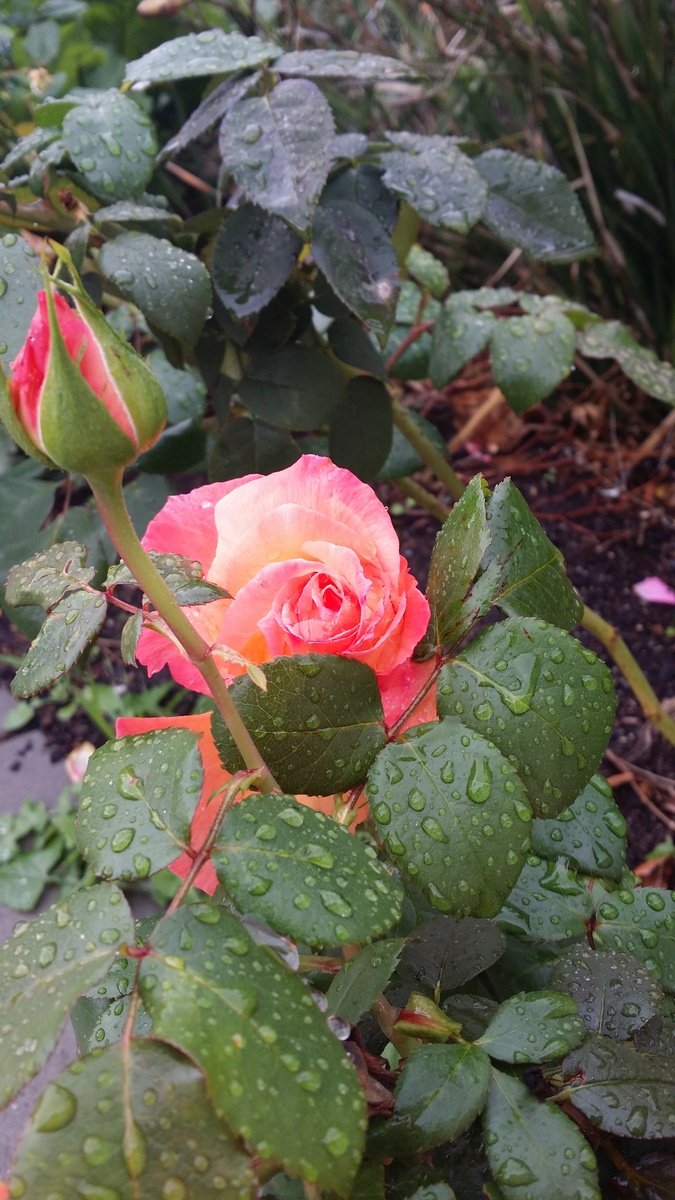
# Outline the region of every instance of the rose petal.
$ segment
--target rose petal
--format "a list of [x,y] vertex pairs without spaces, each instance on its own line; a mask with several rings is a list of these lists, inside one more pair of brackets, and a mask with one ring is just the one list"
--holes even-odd
[[[378,681],[385,717],[385,723],[388,730],[393,727],[413,701],[433,672],[437,664],[433,658],[420,663],[409,660],[401,664],[388,674],[379,677]],[[436,684],[434,684],[399,731],[401,733],[415,725],[438,720],[436,708]]]
[[663,580],[658,577],[653,576],[646,578],[634,585],[633,590],[641,599],[648,602],[675,605],[675,591],[668,586]]

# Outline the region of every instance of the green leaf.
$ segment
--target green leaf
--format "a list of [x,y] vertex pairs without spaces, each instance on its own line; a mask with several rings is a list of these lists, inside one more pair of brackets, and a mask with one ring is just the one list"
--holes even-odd
[[[129,1010],[129,1005],[134,983],[136,964],[133,959],[119,956],[101,982],[78,999],[70,1015],[79,1053],[83,1055],[97,1048],[120,1041]],[[139,1037],[147,1035],[151,1032],[152,1024],[148,1014],[140,1003],[134,1025],[134,1036]]]
[[332,158],[332,146],[335,130],[331,109],[318,88],[307,80],[284,80],[265,95],[242,100],[234,106],[221,126],[219,144],[223,164],[251,200],[267,211],[280,217],[303,237],[308,234],[315,205],[327,178]]
[[610,950],[598,952],[587,945],[579,944],[564,952],[554,963],[551,979],[552,985],[569,993],[588,1029],[593,1033],[603,1034],[618,1040],[628,1039],[658,1013],[663,997],[662,990],[652,975],[633,956]]
[[494,382],[515,411],[521,412],[545,399],[569,373],[573,364],[576,342],[576,333],[573,325],[562,312],[552,311],[546,314],[509,317],[495,323],[490,338],[491,365]]
[[484,1051],[475,1046],[465,1045],[427,1045],[413,1051],[404,1064],[395,1089],[394,1116],[390,1123],[391,1132],[398,1143],[412,1151],[428,1150],[459,1137],[483,1110],[490,1084],[490,1062]]
[[336,294],[350,310],[354,312],[381,341],[386,336],[393,319],[399,282],[398,265],[391,238],[375,215],[350,200],[331,200],[320,204],[315,213],[312,240],[313,258]]
[[379,754],[368,775],[367,791],[373,817],[385,847],[398,866],[429,899],[434,907],[457,916],[493,916],[515,885],[529,847],[530,809],[520,780],[501,753],[489,741],[455,721],[446,720],[436,725],[422,726],[408,734],[405,741],[391,743]]
[[49,876],[52,868],[58,861],[63,851],[63,843],[59,840],[47,846],[26,851],[20,851],[15,858],[0,865],[0,904],[19,912],[29,912],[35,908],[49,882]]
[[553,861],[562,855],[579,872],[619,881],[625,868],[626,848],[626,822],[613,798],[612,793],[603,776],[596,774],[570,807],[562,812],[559,817],[549,820],[537,819],[532,823],[532,853]]
[[[202,578],[203,566],[199,562],[191,560],[180,554],[149,551],[149,556],[177,601],[183,606],[206,603],[223,598],[229,598],[229,594],[223,588]],[[104,582],[104,587],[109,590],[122,585],[140,586],[126,564],[122,562],[111,566]]]
[[46,689],[70,669],[93,641],[104,623],[107,611],[105,597],[99,593],[90,593],[79,590],[68,594],[56,604],[46,619],[17,672],[11,686],[12,695],[21,698],[32,696]]
[[481,973],[501,957],[506,945],[504,936],[491,921],[469,918],[459,919],[445,915],[419,926],[408,939],[402,957],[402,965],[411,970],[417,982],[433,989],[438,998],[442,992],[452,991]]
[[204,384],[195,372],[189,368],[178,369],[170,364],[162,350],[156,347],[145,358],[145,362],[162,387],[167,401],[167,417],[169,425],[174,425],[189,419],[197,419],[203,416],[206,405],[206,389]]
[[[375,756],[385,743],[384,720],[376,676],[365,664],[335,655],[308,654],[278,658],[265,665],[266,693],[244,677],[237,679],[230,690],[240,714],[280,787],[291,794],[326,795],[347,790],[362,781]],[[243,761],[221,719],[216,716],[213,722],[213,733],[224,767],[232,772],[242,769]]]
[[215,74],[226,75],[270,62],[281,54],[281,50],[271,43],[254,36],[246,38],[237,32],[226,33],[219,29],[213,29],[194,34],[188,34],[166,42],[126,65],[126,80],[133,83],[164,84],[174,80]]
[[608,893],[601,885],[596,885],[593,895],[597,908],[593,932],[594,940],[601,945],[631,954],[650,970],[669,992],[675,992],[675,894],[665,889],[641,888]]
[[251,473],[267,474],[288,467],[298,459],[300,452],[298,445],[289,432],[278,428],[263,421],[246,417],[236,417],[228,420],[218,435],[209,455],[209,477],[213,480],[223,480],[235,478]]
[[592,1150],[573,1122],[550,1101],[539,1102],[521,1081],[494,1069],[493,1077],[483,1121],[487,1155],[491,1171],[505,1200],[523,1200],[527,1197],[551,1200],[601,1200],[596,1161]]
[[341,373],[321,350],[303,345],[294,344],[272,353],[256,355],[248,365],[246,375],[239,385],[238,392],[243,404],[258,418],[288,430],[314,430],[330,420],[344,393],[344,383]]
[[586,1037],[586,1027],[578,1012],[575,1001],[564,992],[547,991],[521,992],[511,997],[502,1004],[478,1042],[492,1058],[518,1064],[551,1062],[559,1060]]
[[265,949],[254,944],[239,921],[212,904],[202,904],[191,910],[183,908],[163,920],[152,938],[152,954],[141,963],[141,989],[157,1035],[181,1047],[205,1071],[210,1097],[218,1115],[263,1158],[277,1159],[286,1171],[338,1192],[342,1197],[348,1193],[362,1154],[366,1107],[354,1069],[303,983]]
[[302,245],[301,240],[282,218],[246,202],[221,227],[215,241],[212,262],[213,283],[216,294],[226,309],[240,319],[258,312],[276,295],[290,274]]
[[[358,165],[349,167],[332,176],[324,189],[321,200],[322,206],[329,203],[345,201],[355,205],[375,217],[387,234],[393,235],[399,212],[399,203],[382,181],[381,171],[372,163],[361,163]],[[358,157],[367,152],[369,143],[364,136],[363,145],[353,150],[344,151],[347,158]],[[360,134],[352,135],[337,135],[334,143],[336,158],[338,155],[338,146],[345,138],[362,138]]]
[[186,850],[190,842],[190,822],[202,790],[203,772],[197,738],[186,729],[162,729],[109,742],[95,751],[88,764],[82,786],[77,822],[77,839],[80,850],[99,877],[126,880],[144,878],[167,866]]
[[94,568],[86,566],[87,549],[77,542],[69,541],[54,545],[12,568],[7,576],[6,597],[9,604],[15,606],[36,604],[49,611],[70,591],[78,590],[82,584],[89,584],[94,575]]
[[535,616],[567,630],[581,620],[583,605],[577,596],[565,572],[565,562],[560,552],[549,539],[516,486],[509,477],[497,485],[487,504],[487,516],[490,540],[484,567],[498,559],[500,574],[499,588],[495,596],[495,603],[507,614],[513,616]]
[[553,167],[508,150],[494,149],[483,153],[474,160],[474,165],[490,187],[483,221],[507,244],[520,247],[537,260],[567,263],[594,252],[595,246],[593,236],[578,198],[561,172]]
[[116,1045],[94,1051],[62,1072],[42,1095],[22,1137],[13,1167],[13,1191],[23,1188],[32,1200],[45,1200],[54,1196],[55,1164],[58,1160],[58,1188],[65,1194],[107,1200],[134,1200],[138,1197],[182,1197],[220,1194],[228,1200],[250,1200],[255,1178],[246,1156],[212,1108],[201,1073],[196,1066],[169,1046],[142,1039],[132,1041],[128,1047]]
[[380,940],[361,950],[356,957],[346,962],[340,972],[334,977],[326,994],[329,1012],[355,1025],[360,1018],[371,1006],[387,984],[397,964],[405,943],[403,939]]
[[360,479],[368,481],[373,479],[384,464],[391,449],[393,425],[391,398],[387,388],[381,381],[363,376],[350,380],[345,395],[332,416],[329,434],[329,455],[334,463],[351,471]]
[[[482,476],[474,476],[437,535],[430,564],[427,594],[431,609],[429,629],[423,641],[424,648],[452,647],[460,642],[484,609],[483,598],[473,592],[471,586],[477,575],[490,540],[487,523],[485,496],[486,486]],[[485,600],[489,604],[490,588]]]
[[534,941],[556,941],[586,936],[593,909],[593,900],[586,880],[580,878],[561,861],[552,863],[546,862],[533,855],[528,860],[513,890],[496,919],[496,924],[504,931]]
[[566,1090],[575,1106],[595,1125],[606,1131],[623,1137],[644,1138],[675,1137],[675,1076],[672,1059],[637,1051],[630,1043],[622,1043],[596,1035],[565,1059],[562,1070],[567,1081]]
[[24,345],[30,324],[36,309],[38,292],[43,285],[39,271],[39,263],[35,252],[25,239],[15,232],[3,230],[0,217],[0,364],[9,374],[9,366]]
[[100,265],[104,273],[126,298],[138,306],[150,324],[188,346],[194,345],[208,315],[211,302],[211,286],[208,271],[196,256],[173,245],[168,241],[143,233],[132,232],[123,234],[102,246],[100,253]]
[[276,61],[274,70],[281,75],[353,80],[377,83],[392,80],[413,79],[418,74],[414,69],[398,59],[392,57],[349,50],[326,49],[328,50],[306,50],[287,53]]
[[461,1025],[462,1036],[468,1041],[476,1041],[484,1032],[498,1007],[496,1002],[484,996],[476,996],[462,992],[458,992],[448,996],[443,1002],[441,1007],[444,1014]]
[[193,110],[179,130],[162,148],[159,158],[163,161],[180,152],[219,122],[226,118],[233,106],[258,84],[260,77],[259,72],[250,72],[243,75],[229,77],[209,91],[199,105]]
[[441,299],[450,286],[450,277],[447,269],[440,260],[417,243],[411,247],[406,260],[406,268],[410,276],[423,286],[429,290],[436,299]]
[[372,941],[392,926],[400,916],[402,897],[401,889],[374,855],[374,851],[329,818],[295,801],[294,797],[273,795],[254,796],[234,806],[225,815],[212,859],[220,882],[242,912],[256,915],[276,931],[314,947]]
[[468,303],[463,292],[447,299],[433,329],[432,347],[429,365],[429,374],[436,388],[442,388],[459,373],[461,369],[487,346],[497,321],[492,313],[479,312]]
[[441,716],[454,715],[492,741],[514,763],[527,791],[536,816],[555,816],[574,801],[593,774],[610,737],[616,700],[611,675],[604,663],[566,632],[533,618],[509,618],[483,632],[458,658],[444,666],[439,679],[438,710]]
[[4,1106],[42,1066],[56,1042],[61,1028],[75,1000],[107,972],[120,945],[134,937],[131,914],[123,895],[114,885],[101,884],[74,894],[51,908],[31,922],[18,926],[13,936],[0,947],[0,1051],[5,1068],[0,1086],[0,1106]]
[[107,202],[129,199],[141,195],[152,176],[157,145],[153,126],[150,119],[134,100],[113,88],[69,110],[63,120],[62,137],[70,158],[76,168],[84,177],[86,187],[98,198]]
[[466,233],[483,215],[487,194],[486,184],[472,162],[450,138],[437,136],[425,137],[403,133],[390,133],[387,138],[397,147],[383,154],[380,160],[384,169],[383,182],[397,195],[409,203],[418,214],[431,225]]
[[332,350],[336,357],[348,365],[364,371],[378,379],[386,380],[387,374],[384,362],[367,333],[359,323],[350,317],[342,317],[333,321],[328,330],[328,339]]
[[624,326],[616,321],[592,324],[579,335],[579,348],[587,357],[604,359],[611,358],[617,361],[626,375],[645,392],[671,405],[675,405],[675,368],[667,362],[660,361],[654,352],[639,345]]
[[133,228],[138,225],[145,226],[157,226],[159,232],[164,232],[168,229],[180,229],[183,223],[180,217],[163,207],[147,203],[148,197],[145,193],[139,200],[124,199],[98,209],[92,216],[92,222],[98,228],[112,235],[118,232],[115,225],[128,225]]

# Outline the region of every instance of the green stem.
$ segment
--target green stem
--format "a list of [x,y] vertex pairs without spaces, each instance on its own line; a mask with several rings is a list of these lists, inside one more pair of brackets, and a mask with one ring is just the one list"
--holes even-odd
[[585,605],[581,625],[603,645],[628,683],[639,702],[644,714],[674,746],[675,744],[675,721],[668,715],[626,644],[616,629],[591,608]]
[[450,509],[427,489],[408,475],[394,479],[395,484],[410,498],[417,504],[431,513],[442,523],[447,519]]
[[262,785],[269,790],[280,790],[258,750],[235,705],[213,657],[211,648],[188,619],[140,542],[128,514],[121,485],[121,471],[113,475],[88,480],[111,540],[152,605],[183,647],[189,658],[201,673],[248,769],[259,773]]
[[424,463],[432,469],[438,478],[442,482],[453,499],[458,500],[464,492],[464,484],[443,455],[419,428],[404,405],[396,399],[392,397],[392,411],[394,424],[417,452]]
[[[663,735],[671,744],[675,745],[675,720],[669,716],[627,645],[616,629],[593,609],[585,605],[581,625],[601,643],[625,679],[639,703],[645,716]],[[415,440],[397,419],[395,410],[394,421],[414,446],[423,462],[433,470],[442,481],[446,482],[436,468],[436,461],[440,456],[446,470],[451,469],[423,432],[411,422],[414,430]],[[438,519],[444,520],[450,512],[426,489],[415,483],[413,491],[409,486],[410,481],[404,480],[403,490]],[[464,489],[457,476],[452,473],[462,489],[458,494],[451,492],[458,499]]]

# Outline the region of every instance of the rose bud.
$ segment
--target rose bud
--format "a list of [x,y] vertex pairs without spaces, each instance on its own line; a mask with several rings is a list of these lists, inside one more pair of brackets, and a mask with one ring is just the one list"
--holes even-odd
[[161,387],[140,356],[112,330],[101,313],[78,286],[73,309],[61,295],[50,290],[38,293],[38,305],[22,349],[13,361],[9,380],[3,378],[0,390],[0,414],[11,435],[28,454],[63,470],[91,477],[123,468],[156,441],[166,421],[166,403]]

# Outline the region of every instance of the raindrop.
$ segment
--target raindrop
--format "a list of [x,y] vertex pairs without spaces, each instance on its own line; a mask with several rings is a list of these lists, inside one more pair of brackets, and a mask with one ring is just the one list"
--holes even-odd
[[348,1135],[335,1127],[330,1127],[322,1139],[322,1143],[330,1154],[335,1157],[343,1155],[349,1149],[350,1143]]
[[436,818],[432,817],[426,817],[421,821],[421,826],[425,833],[433,840],[440,843],[447,843],[449,838]]
[[120,853],[127,849],[134,839],[135,835],[135,830],[131,828],[127,827],[115,832],[110,841],[110,847],[115,852]]
[[77,1109],[77,1100],[72,1092],[58,1084],[52,1083],[47,1088],[41,1097],[33,1116],[33,1122],[38,1132],[55,1132],[67,1126],[75,1117]]

